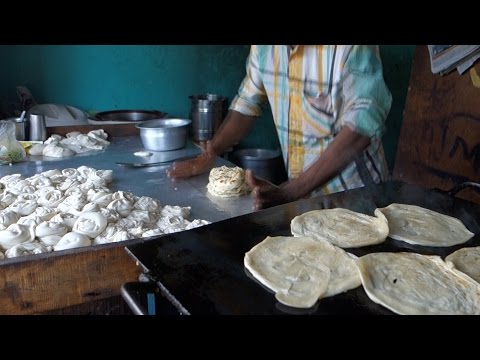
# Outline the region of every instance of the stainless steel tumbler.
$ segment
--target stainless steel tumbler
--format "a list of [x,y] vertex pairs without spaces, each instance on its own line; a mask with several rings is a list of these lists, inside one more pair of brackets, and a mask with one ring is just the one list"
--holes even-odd
[[47,139],[47,134],[45,118],[43,114],[30,114],[29,123],[29,140],[32,141],[43,141]]

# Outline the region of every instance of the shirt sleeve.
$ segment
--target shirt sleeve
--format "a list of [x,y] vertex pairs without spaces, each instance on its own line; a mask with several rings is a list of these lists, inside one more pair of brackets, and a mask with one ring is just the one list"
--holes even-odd
[[352,48],[346,60],[343,71],[343,86],[344,108],[341,120],[343,124],[362,135],[372,138],[380,138],[383,134],[385,130],[385,121],[391,106],[392,96],[384,80],[383,75],[382,65],[379,53],[378,46],[355,45]]
[[246,70],[246,75],[241,84],[238,93],[232,101],[229,109],[237,111],[245,115],[252,116],[261,116],[262,114],[261,106],[267,99],[266,93],[259,68],[258,55],[258,48],[255,46],[251,46],[250,52],[247,59]]

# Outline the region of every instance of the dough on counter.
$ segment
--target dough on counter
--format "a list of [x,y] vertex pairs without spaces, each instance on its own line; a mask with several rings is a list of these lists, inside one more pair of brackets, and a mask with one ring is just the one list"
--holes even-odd
[[52,235],[56,235],[61,236],[65,235],[69,231],[66,225],[62,222],[44,221],[35,227],[35,233],[36,237],[41,238]]
[[33,241],[29,242],[26,242],[18,244],[5,251],[5,257],[10,258],[27,255],[44,253],[49,251],[45,245],[38,241]]
[[29,154],[35,156],[42,156],[44,148],[48,145],[45,144],[35,144],[31,146],[28,151]]
[[411,315],[476,315],[480,314],[480,285],[469,277],[446,263],[438,256],[429,256],[413,253],[399,252],[401,253],[372,253],[358,258],[356,263],[359,270],[363,286],[369,298],[376,303],[380,304],[398,314]]
[[56,251],[75,248],[78,247],[82,247],[89,246],[91,245],[91,241],[88,236],[74,232],[70,232],[66,234],[65,234],[54,247],[55,252]]
[[430,210],[419,206],[394,203],[386,207],[378,209],[384,214],[388,221],[389,227],[389,232],[388,236],[394,239],[417,245],[439,247],[446,247],[464,243],[476,234],[469,231],[459,219]]
[[72,230],[75,232],[86,235],[92,239],[99,235],[100,233],[104,231],[107,226],[107,220],[101,213],[97,212],[86,212],[81,214],[75,222]]
[[480,283],[480,246],[476,247],[469,247],[460,249],[447,256],[445,260],[447,263],[451,263],[455,268],[462,272],[466,274],[479,283]]
[[[75,247],[134,239],[140,239],[145,232],[159,234],[178,231],[207,224],[209,221],[198,219],[191,223],[186,219],[190,214],[190,207],[185,207],[166,205],[163,209],[159,200],[145,196],[140,197],[128,191],[111,191],[107,185],[113,181],[113,170],[99,170],[83,165],[76,168],[70,168],[47,170],[24,179],[20,174],[7,175],[0,178],[0,247],[1,253],[20,244],[29,243],[29,245],[19,246],[9,252],[8,256],[27,255],[37,253],[35,246],[47,251],[60,250]],[[100,132],[88,139],[84,138],[85,143],[107,136]],[[51,144],[57,141],[52,137]],[[70,134],[72,138],[77,134]]]
[[53,134],[41,144],[34,144],[29,150],[29,154],[35,156],[40,156],[61,158],[73,156],[78,153],[82,153],[94,150],[102,150],[111,143],[106,140],[108,136],[106,132],[102,129],[101,129],[91,131],[86,134],[83,134],[77,131],[67,133],[65,137],[57,134]]
[[211,169],[209,176],[209,182],[207,185],[208,192],[214,196],[223,197],[237,197],[246,194],[249,190],[245,180],[245,171],[239,167],[232,167],[222,166]]
[[4,230],[11,225],[17,223],[20,217],[20,215],[16,212],[12,210],[9,210],[5,209],[1,211],[0,212],[0,230]]
[[75,152],[67,148],[57,145],[59,144],[54,142],[49,144],[43,149],[42,155],[48,157],[69,157],[75,155]]
[[294,236],[308,236],[318,240],[325,240],[337,246],[344,248],[351,248],[377,244],[383,242],[387,237],[389,230],[388,224],[386,219],[381,212],[375,211],[375,217],[342,208],[335,208],[333,209],[314,210],[302,214],[292,219],[291,224],[291,231]]
[[35,238],[35,234],[33,229],[34,228],[26,225],[16,224],[17,223],[9,225],[6,230],[0,230],[0,247],[7,250],[16,245],[25,242],[31,241]]
[[328,297],[358,287],[361,283],[355,262],[356,257],[335,246],[324,240],[317,240],[307,237],[291,237],[279,236],[277,237],[268,237],[245,254],[244,261],[245,266],[257,280],[275,292],[277,300],[286,305],[297,307],[312,307],[318,299]]

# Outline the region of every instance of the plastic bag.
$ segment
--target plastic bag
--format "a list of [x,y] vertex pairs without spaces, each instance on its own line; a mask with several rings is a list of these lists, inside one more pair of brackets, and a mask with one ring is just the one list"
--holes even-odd
[[0,165],[11,164],[22,160],[27,156],[24,149],[20,142],[17,141],[15,137],[15,124],[10,121],[0,121]]

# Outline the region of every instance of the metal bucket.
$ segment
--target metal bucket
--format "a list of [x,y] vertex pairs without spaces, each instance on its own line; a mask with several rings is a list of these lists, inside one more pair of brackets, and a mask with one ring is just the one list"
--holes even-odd
[[188,97],[192,100],[191,108],[191,112],[193,135],[194,141],[205,141],[211,139],[226,115],[228,111],[228,99],[222,96],[213,94],[203,94],[201,95],[193,95]]
[[250,169],[255,176],[271,182],[277,185],[280,184],[288,179],[282,157],[280,151],[267,149],[249,148],[251,149],[243,149],[235,151],[233,155],[233,162],[237,164],[244,169]]

